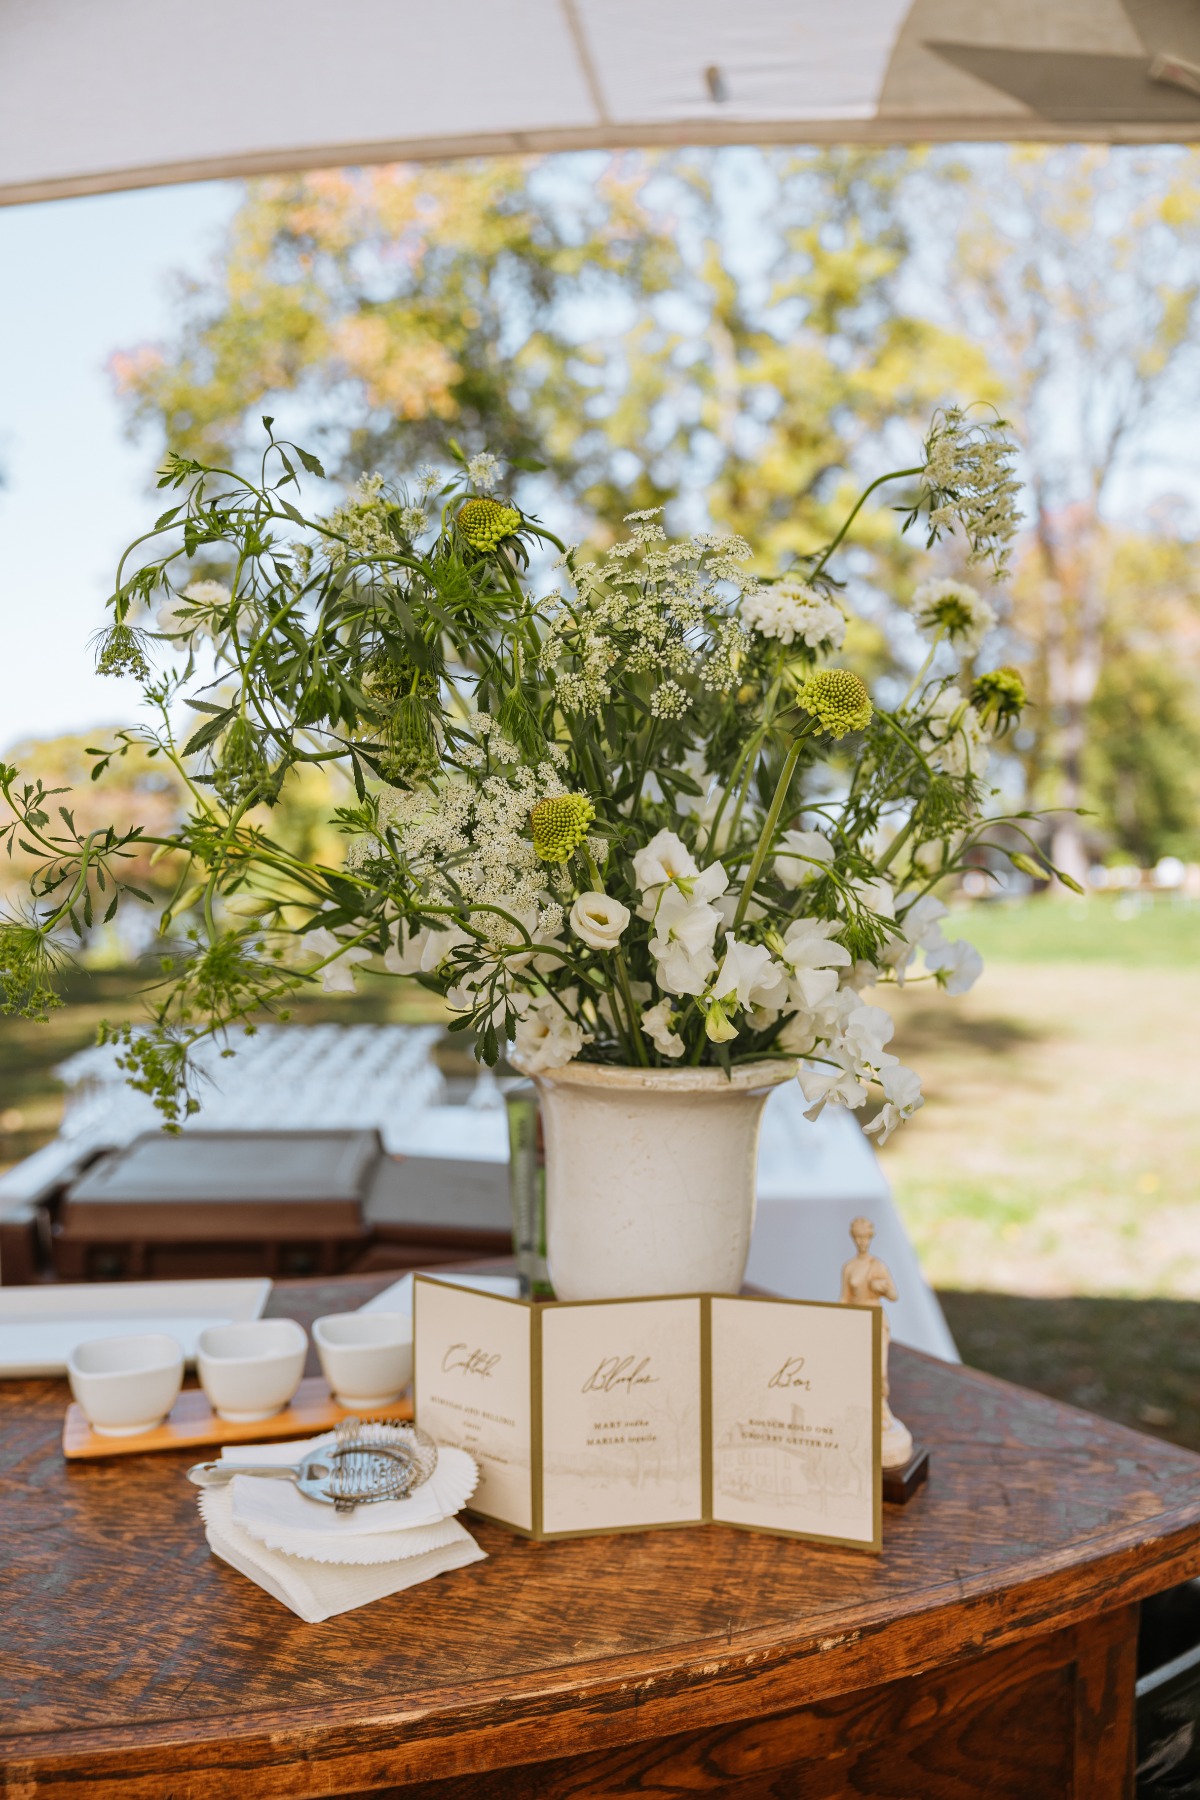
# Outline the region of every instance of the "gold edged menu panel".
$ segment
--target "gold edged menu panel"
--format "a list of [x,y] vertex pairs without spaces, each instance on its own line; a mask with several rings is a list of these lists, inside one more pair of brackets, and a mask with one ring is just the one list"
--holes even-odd
[[418,1275],[414,1284],[414,1399],[417,1421],[441,1440],[467,1448],[480,1462],[481,1482],[468,1510],[536,1539],[552,1539],[713,1523],[878,1552],[882,1540],[880,1318],[878,1308],[727,1296],[679,1295],[579,1302],[530,1303]]

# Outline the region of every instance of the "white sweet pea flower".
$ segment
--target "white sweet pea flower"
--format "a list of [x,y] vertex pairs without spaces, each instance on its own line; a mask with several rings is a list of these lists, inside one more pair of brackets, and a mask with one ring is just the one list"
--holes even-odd
[[685,1048],[684,1041],[674,1029],[679,1015],[673,1011],[670,999],[663,999],[641,1013],[641,1029],[652,1041],[661,1054],[669,1058],[676,1058],[683,1055]]
[[[547,994],[526,1000],[516,1026],[514,1041],[516,1054],[524,1071],[532,1074],[564,1066],[576,1057],[589,1039],[581,1027],[555,998]],[[578,996],[578,990],[570,987],[561,996],[567,1007],[574,1009]]]
[[655,911],[654,932],[649,948],[656,961],[658,984],[666,993],[698,995],[704,991],[717,964],[712,946],[722,919],[716,909],[705,902],[690,898],[674,887],[668,887],[662,894]]
[[711,991],[714,999],[727,1001],[733,998],[742,1009],[778,1006],[786,994],[787,972],[773,957],[766,946],[740,942],[728,931],[725,935],[726,951]]
[[785,934],[782,959],[794,970],[807,969],[827,969],[850,966],[852,959],[846,947],[833,940],[833,934],[841,928],[838,922],[805,917],[792,921]]
[[912,1116],[924,1103],[920,1079],[916,1072],[897,1064],[882,1070],[880,1081],[885,1097],[885,1104],[877,1116],[863,1127],[866,1134],[876,1135],[879,1145],[884,1145],[900,1124]]
[[929,952],[937,949],[944,943],[939,922],[948,916],[948,908],[932,895],[924,895],[905,910],[904,896],[897,904],[902,916],[899,922],[899,933],[877,952],[881,963],[894,970],[898,984],[903,987],[907,971],[915,960],[918,950]]
[[430,933],[429,929],[425,928],[411,934],[406,924],[401,920],[397,924],[394,944],[390,945],[384,955],[384,965],[388,972],[395,975],[414,975],[422,970],[422,961]]
[[877,1069],[882,1065],[885,1054],[885,1046],[894,1034],[894,1022],[886,1009],[873,1005],[858,1005],[849,1014],[845,1022],[843,1044],[860,1069]]
[[318,927],[303,935],[300,946],[318,961],[327,963],[321,971],[323,991],[327,993],[355,993],[356,987],[352,965],[370,960],[371,952],[362,946],[351,945],[342,947],[341,942],[328,928]]
[[443,929],[428,931],[425,935],[420,961],[420,971],[426,973],[435,972],[456,948],[473,943],[471,936],[457,926],[453,925]]
[[839,990],[839,977],[836,970],[800,967],[794,971],[788,982],[788,998],[795,1011],[811,1014],[819,1012]]
[[884,918],[890,919],[895,916],[895,893],[893,887],[882,876],[870,879],[855,881],[849,884],[850,891],[857,897],[861,906]]
[[948,994],[957,995],[969,991],[983,972],[983,959],[978,950],[965,939],[945,940],[935,949],[925,949],[925,967],[936,976],[938,981]]
[[[947,907],[932,895],[924,895],[904,911],[900,926],[906,940],[913,949],[937,948],[943,941],[940,928],[940,922],[949,916]],[[902,909],[904,904],[902,897],[900,904]]]
[[681,878],[695,877],[699,872],[696,862],[680,838],[674,833],[664,828],[645,846],[636,852],[633,859],[634,878],[643,895],[648,896],[655,890]]
[[616,948],[623,932],[629,923],[631,916],[628,908],[614,898],[598,891],[589,891],[577,896],[569,916],[572,930],[592,949],[606,951]]
[[817,1119],[827,1103],[833,1101],[855,1110],[862,1108],[868,1097],[868,1089],[859,1079],[852,1068],[839,1062],[835,1067],[817,1070],[801,1069],[797,1077],[806,1100],[812,1103],[805,1109],[805,1117],[811,1120]]
[[774,861],[774,873],[788,889],[796,889],[819,878],[825,866],[833,862],[835,855],[833,845],[823,833],[789,830],[782,835]]
[[730,1021],[726,1004],[715,998],[707,1003],[705,1010],[705,1030],[707,1038],[714,1043],[729,1042],[738,1035],[737,1027]]

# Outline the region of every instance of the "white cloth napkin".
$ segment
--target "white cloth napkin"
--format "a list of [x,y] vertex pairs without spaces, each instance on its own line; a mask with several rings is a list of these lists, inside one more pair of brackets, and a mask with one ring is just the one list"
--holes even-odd
[[[377,1502],[357,1507],[347,1515],[309,1499],[292,1483],[270,1478],[241,1477],[233,1482],[233,1518],[238,1526],[270,1547],[295,1555],[302,1546],[297,1540],[316,1540],[316,1553],[322,1560],[339,1561],[341,1548],[358,1539],[401,1533],[453,1516],[461,1510],[478,1484],[478,1469],[471,1455],[459,1447],[440,1445],[437,1464],[429,1478],[406,1500]],[[336,1441],[332,1432],[315,1438],[261,1446],[225,1446],[222,1462],[292,1465],[309,1451]]]
[[[387,1502],[358,1508],[347,1516],[309,1500],[282,1480],[241,1477],[227,1487],[202,1490],[198,1500],[211,1550],[307,1622],[315,1623],[413,1586],[438,1574],[484,1559],[486,1554],[454,1517],[429,1513],[398,1528],[384,1526],[373,1531],[338,1532],[326,1521],[337,1521],[338,1527],[368,1522],[367,1516],[409,1506],[412,1502]],[[317,1441],[312,1439],[283,1444],[225,1447],[222,1460],[290,1463]],[[468,1496],[478,1476],[472,1459],[447,1447],[438,1455],[448,1463],[436,1504],[452,1498],[469,1476]],[[258,1526],[272,1536],[272,1546],[250,1532],[235,1516],[248,1488],[252,1493],[250,1507]],[[280,1524],[276,1508],[284,1495],[301,1504],[300,1524]],[[469,1472],[454,1466],[461,1455],[470,1466]],[[253,1490],[270,1490],[259,1495],[256,1512]]]

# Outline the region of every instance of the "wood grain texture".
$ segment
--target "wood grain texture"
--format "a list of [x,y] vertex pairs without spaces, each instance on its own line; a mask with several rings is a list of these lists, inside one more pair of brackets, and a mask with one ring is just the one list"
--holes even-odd
[[[59,1445],[65,1382],[0,1383],[0,1608],[10,1634],[0,1666],[0,1791],[23,1799],[220,1800],[350,1794],[489,1774],[493,1794],[501,1770],[617,1751],[632,1757],[680,1734],[753,1732],[765,1718],[860,1704],[864,1690],[923,1680],[981,1682],[998,1652],[1037,1656],[1037,1640],[1059,1639],[1058,1670],[1013,1706],[1005,1756],[1019,1760],[1021,1720],[1047,1707],[1036,1737],[1063,1742],[1070,1764],[1104,1731],[1076,1720],[1128,1707],[1133,1682],[1122,1632],[1088,1657],[1063,1649],[1072,1633],[1200,1570],[1200,1458],[980,1375],[896,1349],[893,1367],[897,1409],[933,1455],[933,1478],[908,1507],[887,1510],[882,1557],[709,1527],[539,1545],[472,1521],[489,1560],[339,1619],[308,1627],[209,1554],[184,1474],[188,1453],[65,1465]],[[359,1304],[389,1279],[279,1284],[268,1311],[301,1319]],[[1123,1790],[1099,1786],[1074,1800],[1108,1800]]]

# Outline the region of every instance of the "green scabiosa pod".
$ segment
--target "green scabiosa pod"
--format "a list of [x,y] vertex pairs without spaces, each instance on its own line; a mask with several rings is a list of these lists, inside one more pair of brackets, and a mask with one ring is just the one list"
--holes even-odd
[[849,732],[864,730],[872,718],[873,709],[867,688],[860,676],[847,669],[826,669],[816,671],[808,677],[801,687],[799,695],[800,704],[812,715],[824,733],[839,739]]
[[493,552],[503,540],[515,534],[521,523],[521,516],[517,509],[506,503],[487,496],[481,496],[467,500],[459,510],[456,521],[459,532],[471,547],[482,552]]
[[544,799],[534,806],[530,815],[534,848],[538,857],[546,863],[564,863],[584,840],[595,817],[595,808],[586,796],[570,793]]
[[979,675],[972,686],[970,698],[982,723],[997,736],[1003,736],[1018,720],[1027,702],[1027,693],[1020,673],[1009,665]]

